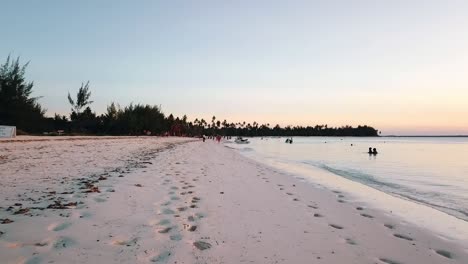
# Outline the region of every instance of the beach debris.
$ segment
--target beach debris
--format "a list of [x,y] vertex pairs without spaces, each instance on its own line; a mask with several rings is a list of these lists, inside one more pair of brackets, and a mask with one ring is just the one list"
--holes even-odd
[[201,250],[205,250],[211,248],[212,245],[209,243],[202,241],[197,241],[192,244],[198,249]]
[[23,214],[27,214],[25,213],[29,212],[30,209],[28,208],[22,208],[13,213],[14,215]]
[[0,231],[0,237],[4,234],[6,234],[2,231]]
[[191,225],[189,229],[187,229],[191,232],[194,232],[197,228],[197,226],[193,225],[192,226]]
[[136,184],[133,186],[140,187],[144,187],[140,184]]
[[84,186],[79,189],[87,189],[87,190],[83,192],[86,193],[93,193],[95,192],[100,193],[100,191],[98,187],[93,184],[95,182],[83,181],[82,183],[86,186]]
[[63,204],[59,201],[54,201],[54,204],[50,204],[48,207],[47,205],[47,209],[72,209],[69,207],[73,207],[77,206],[78,203],[76,202],[71,202],[64,204]]
[[0,219],[0,224],[7,224],[15,222],[14,221],[7,218],[5,219]]

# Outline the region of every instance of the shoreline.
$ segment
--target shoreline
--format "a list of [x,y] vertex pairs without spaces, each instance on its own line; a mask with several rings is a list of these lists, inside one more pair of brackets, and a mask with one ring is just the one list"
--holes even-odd
[[[318,188],[335,189],[346,192],[355,203],[360,203],[364,205],[381,211],[391,216],[398,217],[403,221],[426,229],[436,233],[440,236],[450,240],[458,240],[461,244],[468,243],[468,221],[423,203],[395,194],[385,192],[355,181],[350,180],[330,172],[313,167],[314,168],[299,165],[293,169],[284,167],[288,165],[263,163],[252,157],[247,157],[274,169],[282,171],[292,177],[297,177],[305,179]],[[450,234],[446,233],[450,230]]]
[[[343,190],[331,190],[320,188],[297,175],[295,177],[246,157],[222,144],[186,139],[143,139],[129,138],[124,140],[59,141],[54,144],[50,142],[32,142],[23,150],[31,155],[27,160],[16,159],[0,163],[3,178],[9,170],[18,170],[22,177],[32,177],[29,181],[19,182],[13,178],[2,186],[3,201],[0,205],[0,219],[9,219],[15,222],[0,225],[0,257],[10,263],[46,263],[51,260],[60,263],[175,263],[236,263],[243,262],[266,263],[420,263],[464,263],[468,258],[467,248],[398,218],[379,209],[365,206]],[[38,207],[58,202],[67,209],[37,209],[26,207],[26,200],[44,196]],[[78,161],[69,163],[61,158],[54,158],[58,149],[76,150],[70,155]],[[99,160],[95,168],[82,168],[90,156]],[[33,176],[45,168],[49,168],[46,174]],[[68,179],[62,179],[65,168],[69,172]],[[37,166],[24,167],[25,162],[33,165],[37,157]],[[5,144],[0,147],[7,148],[16,144]],[[21,151],[13,147],[9,153]],[[21,207],[13,204],[24,203]]]

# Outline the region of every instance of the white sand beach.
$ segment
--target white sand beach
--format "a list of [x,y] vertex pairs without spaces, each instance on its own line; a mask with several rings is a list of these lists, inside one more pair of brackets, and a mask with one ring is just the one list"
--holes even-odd
[[190,138],[128,137],[35,138],[18,137],[14,140],[0,140],[0,263],[255,263],[381,263],[385,264],[468,263],[468,246],[420,226],[405,221],[399,216],[350,198],[345,190],[319,188],[314,184],[250,160],[222,144]]

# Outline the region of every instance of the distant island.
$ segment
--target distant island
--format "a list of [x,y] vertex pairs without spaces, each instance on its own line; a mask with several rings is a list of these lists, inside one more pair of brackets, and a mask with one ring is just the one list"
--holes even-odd
[[26,69],[28,64],[21,65],[18,57],[15,61],[8,56],[6,62],[0,66],[0,125],[16,126],[18,134],[49,135],[65,134],[72,135],[153,135],[190,136],[212,135],[260,137],[269,136],[368,136],[378,136],[378,130],[366,125],[354,127],[350,126],[330,127],[326,125],[304,126],[289,126],[283,127],[279,125],[261,124],[257,122],[248,123],[244,122],[233,123],[226,120],[221,121],[214,116],[209,121],[197,118],[193,121],[188,121],[187,116],[175,117],[171,114],[166,116],[159,106],[137,104],[121,107],[113,102],[107,107],[106,113],[98,115],[89,108],[92,102],[89,81],[81,84],[75,98],[68,94],[68,101],[71,106],[70,117],[56,114],[53,118],[45,116],[45,110],[38,102],[38,97],[32,97],[33,82],[27,82],[25,78]]

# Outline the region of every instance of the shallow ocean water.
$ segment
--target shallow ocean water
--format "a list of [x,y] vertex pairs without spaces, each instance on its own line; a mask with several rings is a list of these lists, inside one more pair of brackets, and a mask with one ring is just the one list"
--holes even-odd
[[[272,166],[276,166],[287,172],[293,173],[295,168],[310,169],[312,174],[314,170],[319,169],[329,172],[335,176],[344,178],[368,186],[385,193],[439,210],[468,222],[468,138],[464,137],[378,137],[372,138],[350,137],[293,137],[293,144],[285,144],[286,138],[250,138],[250,145],[228,144],[237,149],[243,154]],[[369,147],[375,148],[380,152],[376,155],[371,155],[367,153]]]

